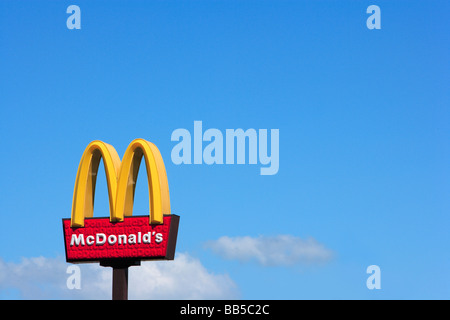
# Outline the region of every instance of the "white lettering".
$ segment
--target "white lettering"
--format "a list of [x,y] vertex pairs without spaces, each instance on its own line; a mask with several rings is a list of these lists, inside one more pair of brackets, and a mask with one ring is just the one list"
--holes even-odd
[[278,172],[279,166],[279,129],[271,129],[271,157],[268,156],[267,143],[267,129],[259,129],[259,159],[262,164],[266,165],[270,163],[270,167],[264,167],[260,169],[260,175],[274,175]]
[[67,7],[66,13],[72,13],[72,15],[67,18],[66,25],[69,30],[74,29],[81,29],[81,11],[79,6],[75,5],[71,5]]
[[147,233],[146,233],[143,235],[142,242],[146,244],[150,244],[151,242],[151,233],[149,232]]
[[371,274],[368,278],[366,282],[366,285],[369,290],[377,289],[381,289],[381,271],[379,266],[375,265],[370,265],[372,266],[367,267],[366,274]]
[[117,236],[115,235],[109,235],[108,238],[108,244],[112,245],[116,243],[117,241]]
[[136,244],[136,235],[134,234],[130,234],[128,237],[128,243],[131,244]]
[[121,234],[117,235],[113,234],[107,236],[106,234],[102,233],[97,233],[94,235],[90,235],[86,236],[86,238],[84,234],[72,234],[71,237],[70,246],[83,246],[87,245],[90,246],[94,245],[100,246],[105,244],[106,242],[110,245],[118,244],[121,245],[134,244],[141,243],[148,244],[152,243],[152,237],[154,238],[155,242],[159,244],[163,241],[163,233],[158,233],[155,231],[150,231],[142,235],[141,231],[136,234]]
[[257,164],[256,156],[257,158],[257,137],[255,129],[249,129],[244,132],[242,129],[235,129],[237,130],[230,129],[226,129],[226,164],[234,164],[234,145],[235,137],[237,142],[236,148],[237,152],[237,164],[245,164],[245,155],[246,137],[249,141],[249,164]]
[[79,234],[78,237],[74,234],[73,233],[71,241],[70,246],[73,246],[75,244],[76,246],[80,245],[80,244],[84,246],[85,245],[84,236],[83,234]]
[[157,233],[155,236],[155,242],[157,243],[161,243],[163,240],[163,235],[161,233]]
[[67,267],[66,272],[68,274],[72,274],[67,278],[66,285],[69,290],[77,289],[77,290],[81,289],[81,271],[79,267],[74,265],[71,265]]
[[86,237],[86,244],[90,246],[94,244],[94,240],[95,240],[94,236],[90,235]]
[[[206,146],[203,152],[203,159],[205,163],[209,165],[214,163],[219,164],[223,164],[223,137],[221,132],[217,129],[209,129],[205,131],[203,137],[203,141],[213,141]],[[214,140],[211,138],[214,137]]]
[[194,121],[194,164],[202,164],[202,121]]
[[102,233],[97,233],[96,236],[96,245],[103,245],[106,241],[106,235]]
[[366,13],[374,13],[370,16],[369,16],[366,22],[367,28],[370,30],[377,29],[381,29],[381,11],[379,6],[375,5],[371,5],[367,8]]
[[[181,141],[173,147],[171,154],[172,162],[177,165],[182,164],[191,164],[192,139],[193,139],[193,164],[204,164],[224,164],[224,146],[225,148],[225,164],[234,164],[236,159],[237,164],[257,164],[259,155],[259,162],[263,165],[269,165],[260,169],[260,175],[274,175],[278,173],[279,169],[279,129],[270,129],[270,157],[268,146],[268,129],[262,129],[257,130],[250,128],[245,131],[242,129],[226,129],[225,138],[225,147],[223,134],[220,130],[212,128],[208,129],[203,133],[202,121],[194,121],[194,134],[192,138],[190,131],[181,128],[173,131],[171,137],[171,141]],[[203,141],[210,141],[203,150]]]
[[118,238],[118,244],[127,244],[127,236],[123,234],[124,235],[119,235]]
[[191,164],[191,136],[188,130],[184,129],[177,129],[173,131],[171,137],[171,141],[178,141],[182,138],[181,142],[174,146],[171,153],[171,157],[174,164],[178,165],[183,163],[186,164]]

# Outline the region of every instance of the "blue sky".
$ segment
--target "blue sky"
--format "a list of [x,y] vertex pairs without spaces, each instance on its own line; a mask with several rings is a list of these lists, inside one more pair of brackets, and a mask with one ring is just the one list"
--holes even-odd
[[[36,257],[59,265],[57,279],[47,279],[37,263],[28,273],[36,272],[34,289],[0,277],[0,299],[41,296],[38,287],[66,280],[61,218],[69,218],[76,172],[84,147],[94,139],[113,144],[121,157],[129,143],[137,137],[154,142],[163,154],[169,181],[172,212],[181,216],[177,250],[180,260],[156,265],[169,270],[172,262],[207,274],[215,291],[203,291],[199,298],[217,297],[255,299],[442,299],[450,298],[449,215],[449,78],[448,1],[83,1],[0,1],[0,179],[2,231],[0,235],[0,269],[20,278],[19,268]],[[176,165],[171,162],[172,131],[183,127],[192,133],[195,120],[203,121],[203,129],[279,129],[280,166],[276,176],[259,175],[260,165]],[[231,254],[219,239],[234,239],[239,248],[246,248],[243,239],[252,240],[271,263]],[[101,168],[97,184],[95,216],[109,215],[105,176]],[[148,213],[147,189],[142,172],[137,184],[134,214]],[[307,246],[310,238],[327,258],[309,262],[289,251]],[[81,30],[66,29],[66,8],[73,3],[81,8]],[[373,3],[381,8],[381,30],[368,30],[366,8]],[[381,268],[381,290],[368,290],[366,268],[374,264]],[[274,258],[265,244],[277,242],[283,235],[292,240],[280,243],[287,251],[281,259]],[[66,297],[67,291],[53,288],[48,298]],[[168,297],[187,297],[175,287]],[[182,272],[175,279],[185,279]]]

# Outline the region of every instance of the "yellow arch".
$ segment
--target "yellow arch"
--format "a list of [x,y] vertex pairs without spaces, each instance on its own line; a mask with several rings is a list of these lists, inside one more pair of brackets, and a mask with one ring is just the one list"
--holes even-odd
[[134,195],[138,172],[142,157],[144,157],[146,166],[149,191],[149,207],[150,223],[156,223],[163,224],[163,214],[170,214],[170,201],[168,184],[166,172],[162,157],[158,149],[154,144],[143,139],[136,139],[130,143],[124,155],[118,179],[118,184],[115,209],[112,221],[123,221],[124,217],[132,215],[134,200]]
[[145,157],[149,188],[149,207],[150,223],[163,223],[163,214],[170,214],[170,201],[167,177],[162,157],[157,147],[153,144],[143,139],[136,139],[130,143],[121,162],[116,150],[109,144],[99,141],[93,141],[86,147],[79,165],[74,190],[71,219],[71,227],[84,227],[84,217],[93,217],[94,200],[96,179],[100,160],[103,159],[107,181],[110,209],[110,221],[123,221],[124,217],[132,214],[134,198],[135,185],[142,157]]
[[86,147],[79,165],[74,190],[71,218],[71,227],[80,227],[84,226],[84,218],[93,216],[95,188],[99,164],[101,159],[103,159],[107,181],[110,209],[110,215],[112,216],[115,209],[115,199],[117,191],[117,178],[120,168],[121,161],[114,147],[106,143],[99,141],[93,141]]

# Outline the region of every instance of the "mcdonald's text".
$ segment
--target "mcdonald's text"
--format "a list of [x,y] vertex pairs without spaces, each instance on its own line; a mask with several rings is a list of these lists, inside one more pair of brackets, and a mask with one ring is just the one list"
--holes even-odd
[[163,240],[163,236],[161,233],[157,233],[153,232],[147,232],[142,237],[142,232],[137,232],[137,234],[121,234],[117,235],[111,234],[108,236],[104,233],[96,233],[94,237],[94,235],[90,235],[84,238],[84,234],[73,234],[70,242],[70,246],[89,245],[87,246],[95,245],[99,246],[107,243],[108,245],[123,244],[139,244],[141,243],[148,244],[152,243],[152,236],[155,236],[155,242],[160,244]]
[[126,259],[143,260],[162,259],[169,260],[173,259],[179,219],[178,215],[165,215],[162,224],[148,224],[148,216],[135,216],[125,217],[124,221],[111,223],[109,218],[85,218],[85,227],[71,227],[70,223],[70,219],[63,219],[63,224],[66,255],[67,262],[92,262],[115,259]]

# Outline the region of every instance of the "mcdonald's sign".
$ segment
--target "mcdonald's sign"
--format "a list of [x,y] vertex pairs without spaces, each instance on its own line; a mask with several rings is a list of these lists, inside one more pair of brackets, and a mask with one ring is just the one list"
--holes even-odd
[[[154,144],[143,139],[136,139],[130,143],[121,161],[114,147],[101,141],[93,141],[86,148],[83,154],[79,165],[74,188],[71,218],[62,219],[65,244],[66,262],[97,262],[129,260],[145,260],[158,259],[173,260],[175,251],[179,220],[179,216],[171,214],[169,191],[166,172],[162,157],[158,149]],[[149,216],[132,216],[134,200],[135,187],[142,157],[145,161],[149,190]],[[93,218],[95,189],[100,160],[103,160],[108,189],[110,214],[109,218]]]

